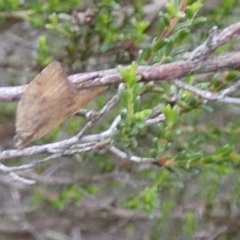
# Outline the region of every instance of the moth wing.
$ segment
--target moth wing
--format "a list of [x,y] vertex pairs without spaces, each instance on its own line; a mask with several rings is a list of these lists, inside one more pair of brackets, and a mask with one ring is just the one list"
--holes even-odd
[[105,87],[99,87],[77,91],[71,87],[59,62],[53,62],[48,66],[39,74],[35,78],[29,85],[25,91],[18,105],[17,111],[16,130],[17,147],[22,147],[30,142],[38,139],[49,133],[53,129],[57,127],[74,114],[85,105],[107,88]]
[[[25,145],[29,142],[38,139],[44,135],[48,133],[52,126],[51,125],[56,119],[57,123],[61,117],[55,115],[62,114],[61,107],[62,109],[61,102],[66,104],[63,105],[68,105],[71,98],[69,95],[69,90],[67,78],[59,62],[54,62],[44,68],[42,72],[37,75],[34,80],[30,83],[20,99],[17,110],[16,127],[16,133],[18,141],[17,145],[20,147]],[[49,119],[54,119],[50,122],[49,126]]]

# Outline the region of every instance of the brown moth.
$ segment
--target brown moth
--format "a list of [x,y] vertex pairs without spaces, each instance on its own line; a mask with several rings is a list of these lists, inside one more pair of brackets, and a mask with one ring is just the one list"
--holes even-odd
[[107,88],[105,87],[96,87],[77,91],[72,88],[59,62],[53,62],[43,69],[28,86],[24,92],[20,100],[17,108],[16,127],[16,137],[17,141],[16,145],[18,148],[22,148],[32,141],[39,139],[61,124],[67,119],[76,113],[81,108],[92,100],[103,91]]

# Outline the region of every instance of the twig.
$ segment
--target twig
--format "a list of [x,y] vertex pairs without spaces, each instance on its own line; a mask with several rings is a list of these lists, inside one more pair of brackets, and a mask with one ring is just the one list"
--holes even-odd
[[233,92],[239,89],[240,85],[240,81],[237,81],[235,84],[226,89],[222,91],[221,90],[221,95],[225,96],[228,95]]
[[165,120],[165,115],[161,113],[159,113],[159,114],[153,117],[148,119],[145,121],[146,125],[150,125],[161,122]]
[[58,157],[62,155],[60,154],[55,154],[48,157],[29,164],[24,164],[19,166],[13,167],[8,167],[1,163],[0,164],[0,171],[4,173],[7,173],[10,177],[16,181],[26,184],[30,185],[31,184],[35,184],[36,182],[37,181],[27,179],[19,176],[19,175],[15,173],[18,171],[22,171],[34,168],[39,165],[43,163]]
[[110,146],[108,149],[109,151],[121,159],[127,160],[140,163],[140,162],[143,163],[150,163],[156,161],[156,159],[152,158],[147,158],[136,156],[130,156],[130,155],[126,153],[114,146]]
[[36,182],[36,181],[20,177],[20,176],[13,172],[10,172],[9,175],[13,180],[23,183],[28,185],[35,184]]
[[55,153],[60,154],[61,154],[61,156],[71,155],[78,154],[86,153],[87,152],[101,149],[103,148],[111,142],[110,138],[107,139],[103,140],[102,140],[98,142],[93,142],[86,144],[75,144],[70,148],[63,148],[55,149]]
[[206,100],[210,101],[214,101],[223,103],[228,104],[240,104],[240,98],[228,97],[225,95],[227,92],[235,90],[238,85],[237,83],[236,86],[229,90],[230,89],[226,89],[226,92],[218,93],[220,94],[210,92],[210,91],[205,90],[201,90],[195,87],[185,83],[183,81],[175,79],[175,80],[171,81],[178,87],[184,89]]
[[[22,149],[6,150],[0,153],[0,161],[2,162],[5,160],[19,157],[23,157],[30,156],[42,153],[47,153],[54,154],[46,158],[30,164],[25,164],[18,167],[14,167],[6,169],[2,169],[2,171],[7,172],[20,171],[30,169],[35,167],[39,164],[64,155],[70,155],[99,149],[104,148],[109,144],[113,135],[117,131],[117,126],[121,119],[120,115],[115,118],[110,126],[107,130],[100,133],[83,136],[79,139],[77,135],[65,140],[53,143],[43,145],[39,146],[34,146]],[[147,125],[150,125],[160,121],[164,120],[164,115],[160,114],[153,118],[147,119],[146,122]],[[138,161],[138,159],[132,158],[133,161]],[[109,106],[117,99],[113,98],[114,99]]]
[[90,110],[86,109],[82,109],[78,111],[75,115],[75,116],[79,116],[84,117],[87,119],[91,119],[92,117],[93,116],[98,114],[98,111]]
[[84,151],[91,150],[95,147],[99,147],[96,143],[100,144],[99,143],[109,138],[115,133],[116,129],[116,127],[120,121],[120,116],[117,116],[107,130],[102,132],[98,134],[93,134],[85,136],[83,136],[79,139],[76,135],[68,139],[61,141],[53,143],[41,145],[39,146],[34,146],[22,149],[5,150],[5,151],[0,152],[0,161],[2,162],[5,160],[13,158],[30,156],[42,153],[50,153],[54,154],[56,153],[60,153],[62,154],[64,149],[66,149],[66,146],[70,146],[74,145],[79,144],[78,147],[80,147],[79,151]]
[[87,122],[87,123],[81,130],[77,135],[78,138],[81,138],[88,129],[92,127],[94,123],[106,113],[113,107],[115,106],[119,99],[118,95],[116,95],[111,99],[106,103],[106,104],[99,112],[95,112],[95,114],[91,116],[90,121]]
[[235,37],[239,35],[240,31],[240,22],[233,24],[226,28],[222,31],[218,33],[217,32],[217,28],[216,26],[211,29],[209,33],[209,36],[206,41],[189,54],[187,54],[187,58],[190,60],[203,60],[210,54],[219,47],[225,44]]
[[37,161],[29,164],[25,164],[18,166],[12,167],[8,167],[1,163],[0,164],[0,171],[7,173],[10,173],[19,171],[23,171],[34,168],[40,164],[44,163],[61,156],[61,154],[55,154],[53,155],[52,155],[48,157]]

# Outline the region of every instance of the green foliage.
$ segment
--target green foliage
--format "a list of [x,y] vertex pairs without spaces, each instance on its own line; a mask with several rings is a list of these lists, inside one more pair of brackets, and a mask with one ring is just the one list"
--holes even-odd
[[[227,1],[220,1],[218,5],[214,8],[209,11],[209,19],[211,24],[210,26],[214,25],[212,24],[219,26],[223,26],[226,24],[226,20],[227,22],[234,17],[233,13],[235,9],[238,5],[238,2],[234,0],[231,0]],[[223,15],[224,17],[224,21],[222,21]]]
[[122,108],[121,115],[121,121],[118,127],[119,130],[115,136],[116,141],[120,142],[125,148],[137,148],[137,141],[136,136],[140,130],[144,128],[144,121],[151,113],[151,109],[142,109],[140,96],[143,89],[143,84],[139,82],[139,77],[137,74],[137,65],[138,64],[134,63],[127,67],[119,67],[119,71],[122,76],[125,83],[125,89],[120,92],[120,99]]
[[118,19],[113,17],[112,12],[116,11],[116,10],[120,9],[121,5],[116,1],[96,1],[96,8],[100,10],[97,13],[96,23],[95,29],[96,33],[100,36],[102,44],[101,49],[102,51],[106,51],[106,50],[111,48],[113,44],[117,43],[119,40],[122,41],[126,39],[130,39],[133,41],[133,45],[138,46],[146,39],[146,35],[143,33],[148,26],[148,22],[144,21],[143,18],[142,7],[143,1],[134,1],[133,6],[135,11],[134,15],[125,16],[127,21],[120,23],[116,20]]
[[[149,23],[145,20],[143,12],[144,1],[131,1],[133,9],[130,13],[119,17],[119,11],[125,2],[112,0],[93,1],[91,8],[90,21],[82,23],[74,21],[73,10],[77,10],[76,6],[81,5],[82,1],[73,0],[69,1],[58,0],[40,1],[28,1],[24,4],[20,1],[7,0],[0,2],[0,9],[6,13],[10,13],[40,29],[42,34],[38,37],[38,49],[35,54],[35,61],[45,66],[55,59],[59,59],[72,68],[84,69],[88,67],[89,59],[112,55],[117,58],[108,62],[108,66],[116,66],[124,61],[118,58],[122,52],[128,55],[127,63],[134,61],[131,65],[118,67],[124,83],[124,88],[119,91],[120,102],[118,108],[111,112],[113,118],[120,113],[121,119],[113,140],[116,145],[128,154],[154,158],[157,164],[146,167],[141,164],[134,164],[129,175],[135,186],[134,191],[126,192],[116,204],[132,209],[147,212],[150,219],[154,219],[155,225],[151,234],[151,239],[173,239],[178,235],[184,239],[190,239],[199,228],[194,211],[187,211],[178,226],[169,234],[173,238],[164,238],[165,230],[169,228],[174,220],[172,216],[176,206],[184,197],[184,191],[188,191],[188,184],[199,190],[194,195],[191,187],[188,202],[199,200],[207,201],[210,210],[214,206],[213,202],[220,193],[224,180],[235,173],[237,180],[240,163],[239,146],[239,139],[240,129],[238,121],[239,107],[228,106],[228,107],[207,102],[188,91],[176,88],[169,82],[164,82],[142,84],[137,69],[139,65],[150,65],[160,62],[164,63],[177,60],[184,53],[193,49],[205,40],[209,30],[213,25],[224,26],[234,18],[231,14],[238,1],[223,1],[208,13],[202,11],[203,0],[168,0],[164,12],[160,13],[153,30],[148,31]],[[68,204],[79,205],[87,194],[97,198],[102,183],[83,185],[71,185],[59,188],[55,197],[51,198],[46,197],[42,194],[36,194],[32,199],[33,205],[45,201],[58,210],[63,210]],[[218,92],[237,82],[240,76],[238,71],[230,71],[223,74],[218,73],[210,75],[207,82],[203,82],[192,75],[185,78],[185,82],[202,90],[208,90],[212,92]],[[114,159],[106,153],[101,155],[91,152],[81,155],[82,161],[88,167],[75,170],[83,172],[91,166],[88,175],[107,173],[116,171],[119,159]],[[229,183],[227,189],[234,203],[238,204],[240,193],[240,182],[236,180]],[[115,193],[129,186],[123,181],[114,180],[108,183],[108,193]],[[75,119],[66,123],[62,128],[71,134],[76,133],[83,121]],[[165,119],[159,123],[149,126],[145,122],[154,115],[163,114]],[[217,50],[216,54],[222,53],[236,49],[234,42]],[[60,130],[56,130],[44,140],[55,141]],[[3,107],[1,111],[5,120],[13,116]],[[125,227],[129,235],[135,234],[132,225]],[[196,181],[196,185],[188,180],[189,174]],[[131,51],[123,45],[130,42]],[[103,130],[110,126],[107,120]],[[228,119],[222,115],[230,113]],[[7,14],[0,13],[2,18]]]
[[2,122],[7,122],[12,119],[14,115],[14,111],[12,111],[16,108],[16,104],[14,103],[12,103],[8,105],[2,104],[0,106],[1,106],[0,109],[0,118]]
[[151,233],[151,239],[155,239],[162,235],[166,226],[166,224],[168,220],[172,210],[174,206],[174,202],[173,201],[169,199],[168,201],[164,201],[162,204],[161,210],[162,215],[157,220],[157,222],[152,232]]
[[162,122],[157,125],[157,130],[158,135],[154,138],[153,139],[153,144],[154,144],[152,149],[150,149],[150,155],[155,158],[161,156],[161,154],[165,152],[172,147],[172,140],[181,133],[181,130],[175,127],[177,123],[177,119],[179,114],[179,108],[175,105],[173,108],[169,105],[165,105],[167,106],[162,106],[161,109],[164,114],[166,118],[166,121]]
[[49,51],[49,45],[47,44],[47,40],[45,35],[43,35],[38,38],[38,50],[35,56],[35,60],[40,63],[44,66],[47,65],[53,61],[53,58],[50,56]]
[[195,218],[196,218],[195,213],[188,212],[185,217],[185,222],[183,231],[184,231],[188,234],[192,234],[196,231],[196,227]]
[[5,1],[1,1],[0,4],[0,11],[12,11],[18,9],[21,5],[21,0],[9,0]]
[[36,206],[40,204],[44,200],[51,204],[53,207],[60,211],[64,210],[65,207],[69,204],[77,206],[80,206],[82,200],[86,195],[88,196],[92,196],[97,195],[99,189],[95,186],[90,184],[88,185],[81,185],[83,186],[77,185],[70,185],[66,187],[59,189],[58,192],[48,192],[50,193],[44,195],[39,192],[37,192],[32,196],[31,200],[31,204]]
[[81,188],[78,187],[73,185],[74,186],[69,186],[68,188],[62,189],[59,193],[59,197],[55,199],[51,199],[50,201],[53,207],[57,208],[59,210],[65,209],[64,208],[69,201],[74,203],[75,204],[79,204],[81,201],[83,197],[83,193],[81,189]]
[[[123,21],[119,22],[117,17],[113,15],[123,6],[117,1],[96,1],[91,7],[90,18],[89,22],[78,22],[78,19],[75,19],[72,10],[75,7],[81,4],[81,1],[77,0],[66,1],[58,0],[53,0],[42,3],[41,1],[29,2],[25,5],[21,5],[20,2],[7,0],[2,6],[3,11],[16,11],[13,14],[19,18],[26,20],[32,24],[39,27],[44,27],[48,30],[47,34],[39,39],[39,49],[36,56],[36,61],[45,66],[50,60],[50,55],[46,54],[46,50],[42,45],[42,39],[49,35],[57,35],[57,41],[60,41],[64,51],[60,56],[65,55],[66,62],[70,66],[74,63],[78,63],[80,67],[85,68],[87,63],[86,61],[95,54],[110,51],[121,43],[124,44],[124,42],[129,41],[134,48],[138,48],[149,38],[145,33],[145,31],[150,24],[143,19],[142,6],[143,2],[139,1],[134,2],[133,6],[135,12],[129,15],[123,16]],[[48,43],[48,48],[52,49],[51,42]],[[48,58],[44,61],[44,55]],[[21,10],[17,11],[18,6]]]
[[183,186],[179,183],[175,182],[172,177],[170,172],[166,168],[161,171],[151,172],[142,173],[145,178],[151,179],[152,184],[143,189],[140,193],[134,194],[127,199],[121,204],[128,207],[134,209],[142,210],[148,212],[150,217],[155,217],[156,209],[158,209],[166,213],[166,215],[163,214],[159,222],[164,221],[167,214],[173,206],[173,202],[165,202],[164,196],[166,190],[173,198],[177,194],[179,190],[181,190]]
[[140,53],[139,57],[139,61],[143,63],[147,63],[166,62],[172,61],[174,57],[186,51],[186,49],[182,46],[185,42],[190,40],[191,34],[191,29],[192,29],[200,24],[204,23],[207,19],[203,17],[196,17],[197,13],[198,13],[202,6],[201,1],[197,0],[187,4],[186,1],[182,1],[172,0],[167,2],[166,7],[166,12],[160,13],[159,17],[158,32],[156,33],[157,37],[155,37],[151,44],[145,50]]
[[157,194],[158,192],[158,188],[155,186],[151,186],[153,187],[146,187],[138,196],[131,199],[128,199],[124,205],[126,207],[133,209],[143,210],[147,212],[152,213],[155,209],[159,207],[159,199]]

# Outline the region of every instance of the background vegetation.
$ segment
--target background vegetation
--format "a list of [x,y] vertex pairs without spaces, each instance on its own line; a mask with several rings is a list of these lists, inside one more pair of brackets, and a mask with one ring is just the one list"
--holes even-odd
[[[192,93],[178,88],[171,82],[150,82],[146,84],[140,82],[137,73],[137,66],[171,62],[179,59],[185,54],[204,42],[213,26],[217,26],[222,29],[237,21],[240,5],[237,0],[208,1],[194,0],[144,1],[116,1],[112,0],[92,1],[69,0],[27,1],[6,0],[0,2],[0,58],[1,86],[16,86],[27,83],[45,66],[55,60],[60,61],[69,75],[79,72],[87,72],[118,67],[126,87],[117,91],[118,86],[112,86],[95,101],[88,105],[88,109],[100,110],[108,100],[117,93],[119,97],[119,104],[107,114],[89,132],[94,133],[108,128],[114,118],[120,113],[121,120],[114,138],[118,148],[125,152],[129,158],[121,159],[103,149],[99,151],[60,157],[50,162],[43,164],[28,172],[26,176],[37,180],[37,184],[28,186],[11,180],[5,174],[1,174],[0,187],[0,213],[2,220],[0,224],[0,239],[99,239],[239,239],[239,197],[240,193],[239,168],[239,109],[238,105],[209,102],[196,96]],[[184,81],[199,88],[219,92],[239,80],[239,71],[199,75],[188,75]],[[13,148],[14,124],[16,103],[1,103],[0,112],[0,142],[2,150]],[[86,119],[74,116],[58,129],[36,143],[40,144],[57,141],[73,135],[86,123]],[[239,50],[239,42],[234,40],[216,50],[215,54]],[[147,126],[145,118],[160,112],[164,114],[165,119],[153,125]],[[8,166],[18,165],[35,160],[35,156],[7,161]],[[133,156],[157,159],[154,163],[135,163],[129,160]],[[44,153],[36,159],[45,158]]]

